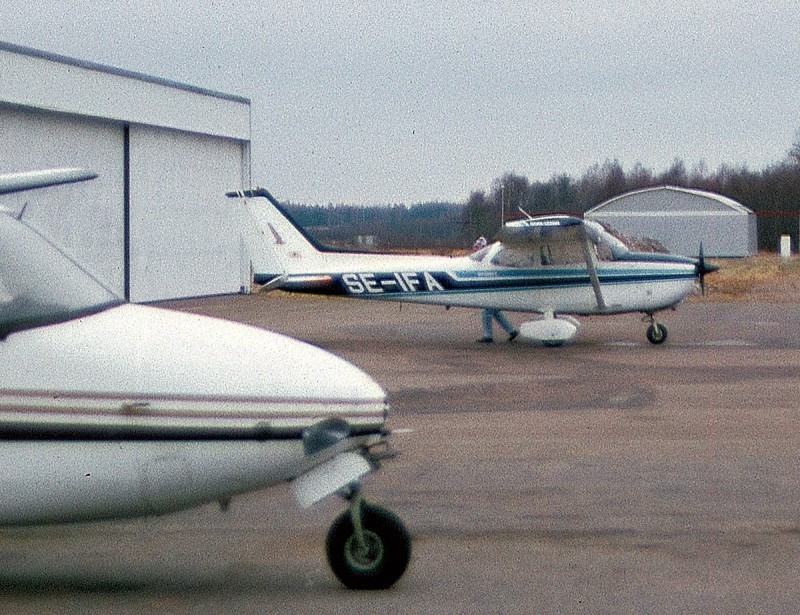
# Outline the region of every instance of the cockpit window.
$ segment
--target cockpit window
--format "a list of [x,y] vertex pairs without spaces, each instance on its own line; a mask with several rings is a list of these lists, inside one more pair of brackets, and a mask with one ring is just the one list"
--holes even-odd
[[534,268],[586,263],[582,247],[579,242],[569,242],[555,241],[553,242],[534,242],[529,247],[521,248],[504,247],[498,251],[492,259],[492,263],[499,266],[517,268]]

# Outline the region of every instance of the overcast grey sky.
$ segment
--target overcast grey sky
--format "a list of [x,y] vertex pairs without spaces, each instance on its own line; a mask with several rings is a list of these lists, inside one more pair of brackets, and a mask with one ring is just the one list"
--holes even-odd
[[562,172],[577,177],[593,164],[617,158],[627,171],[637,162],[659,173],[680,157],[689,167],[702,162],[713,172],[722,164],[759,170],[784,158],[800,126],[800,1],[776,0],[764,4],[750,0],[587,2],[552,0],[548,2],[280,2],[248,0],[3,0],[0,40],[248,97],[253,106],[253,179],[284,200],[309,203],[414,203],[431,200],[465,201],[473,190],[489,190],[492,180],[509,171],[542,181]]

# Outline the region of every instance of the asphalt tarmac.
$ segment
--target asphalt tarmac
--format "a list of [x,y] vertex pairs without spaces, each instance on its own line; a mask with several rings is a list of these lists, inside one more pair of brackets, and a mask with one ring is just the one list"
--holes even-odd
[[[280,293],[176,302],[167,307],[239,320],[291,335],[338,353],[370,373],[390,394],[395,446],[402,454],[366,480],[365,495],[395,511],[407,524],[415,541],[408,573],[388,592],[352,592],[341,587],[324,562],[324,538],[331,521],[344,507],[335,497],[305,512],[283,486],[235,499],[226,513],[213,506],[161,518],[74,526],[0,531],[0,612],[227,613],[795,613],[800,611],[800,412],[800,303],[718,303],[695,299],[662,317],[670,336],[662,347],[648,344],[638,315],[582,319],[583,329],[576,340],[558,349],[520,342],[479,345],[480,313],[470,310],[308,297]],[[517,324],[526,317],[509,314]]]

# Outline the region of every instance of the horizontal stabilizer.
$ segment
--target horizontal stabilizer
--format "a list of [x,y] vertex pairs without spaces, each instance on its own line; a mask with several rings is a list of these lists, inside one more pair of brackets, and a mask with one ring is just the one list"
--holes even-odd
[[241,190],[226,192],[225,195],[230,198],[253,198],[262,197],[267,199],[272,204],[282,210],[282,207],[278,201],[269,191],[264,188],[259,187],[251,190]]
[[288,274],[281,274],[276,276],[266,283],[262,284],[257,287],[256,292],[263,293],[271,291],[279,288],[284,285],[288,278]]
[[0,194],[6,194],[57,185],[84,181],[96,178],[98,174],[87,170],[75,168],[57,169],[27,172],[13,173],[0,175]]

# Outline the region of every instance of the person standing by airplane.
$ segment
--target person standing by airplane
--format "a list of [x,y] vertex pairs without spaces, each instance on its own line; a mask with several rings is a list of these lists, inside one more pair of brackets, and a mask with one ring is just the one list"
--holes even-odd
[[519,331],[515,328],[504,314],[499,309],[484,309],[482,318],[484,334],[482,338],[477,341],[480,343],[493,343],[493,319],[496,320],[509,336],[507,341],[513,342],[519,334]]
[[[483,309],[483,328],[484,334],[482,338],[477,341],[480,343],[493,343],[493,319],[497,320],[500,325],[509,335],[508,339],[509,343],[515,340],[519,333],[517,329],[513,326],[505,315],[499,309]],[[477,251],[485,248],[489,244],[484,236],[480,236],[473,244],[473,251]]]
[[479,236],[476,240],[473,245],[473,252],[476,251],[480,250],[484,248],[489,244],[484,236]]

